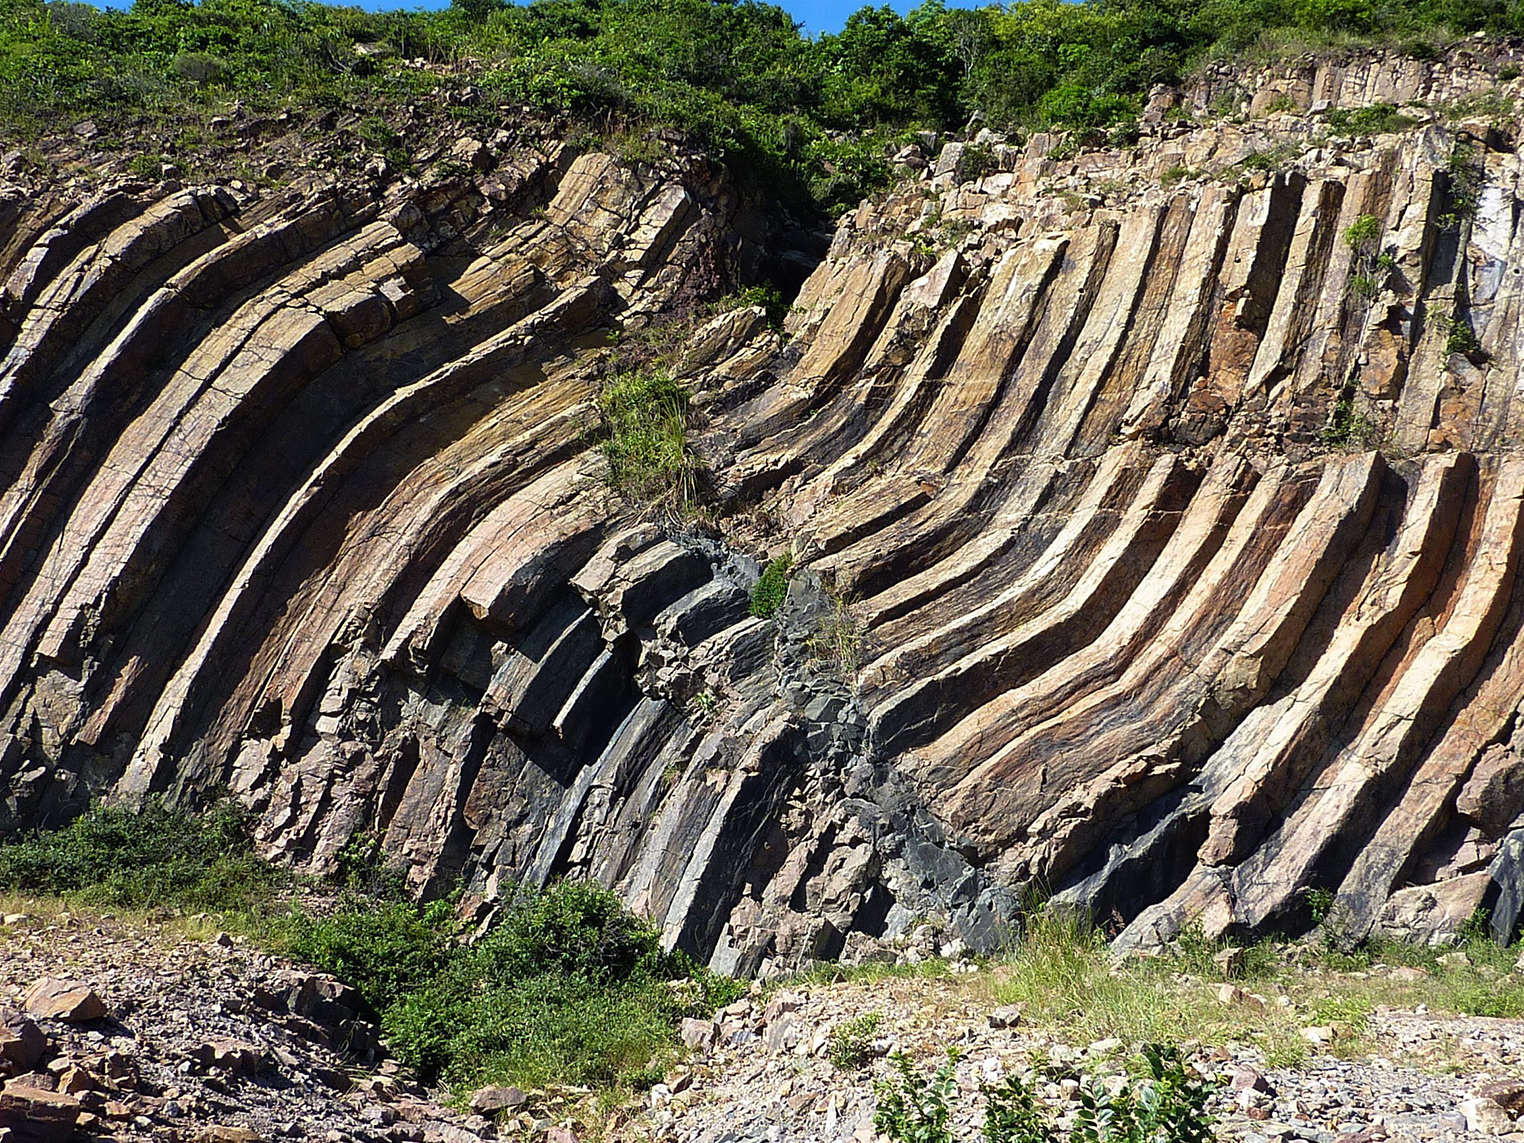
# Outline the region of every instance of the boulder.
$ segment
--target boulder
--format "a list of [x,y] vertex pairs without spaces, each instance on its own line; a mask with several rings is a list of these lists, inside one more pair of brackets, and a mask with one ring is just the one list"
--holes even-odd
[[81,982],[43,976],[33,987],[24,998],[24,1008],[31,1015],[38,1018],[57,1019],[69,1022],[85,1022],[103,1018],[109,1014],[105,1004],[90,986]]
[[0,1072],[14,1075],[32,1070],[40,1062],[48,1047],[48,1038],[33,1020],[18,1012],[0,1009]]
[[1468,1130],[1479,1135],[1502,1135],[1511,1134],[1514,1130],[1514,1122],[1503,1107],[1491,1099],[1479,1096],[1463,1101],[1459,1106],[1459,1110],[1465,1118]]
[[79,1100],[73,1096],[8,1083],[0,1093],[0,1129],[10,1129],[12,1138],[18,1143],[50,1143],[72,1139],[82,1110]]
[[490,1086],[479,1089],[470,1098],[469,1105],[472,1110],[482,1114],[489,1115],[504,1111],[515,1111],[526,1103],[528,1098],[525,1092],[515,1086]]

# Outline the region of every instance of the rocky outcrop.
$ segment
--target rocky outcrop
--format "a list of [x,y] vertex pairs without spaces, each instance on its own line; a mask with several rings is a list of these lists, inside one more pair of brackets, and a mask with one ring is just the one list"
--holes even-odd
[[[1341,930],[1443,940],[1483,905],[1511,930],[1520,908],[1520,557],[1524,464],[1518,449],[1519,163],[1507,49],[1478,47],[1435,63],[1360,58],[1205,79],[1152,101],[1138,144],[1118,150],[982,132],[912,159],[900,188],[846,216],[779,333],[757,308],[675,322],[760,257],[729,184],[699,159],[661,173],[554,146],[487,153],[479,177],[260,197],[226,187],[122,186],[67,208],[37,195],[21,242],[6,242],[0,333],[1,829],[60,818],[93,797],[191,796],[224,786],[255,809],[264,851],[321,872],[357,831],[373,831],[423,894],[463,881],[483,917],[505,885],[574,874],[608,882],[678,945],[731,972],[864,952],[929,916],[976,949],[1001,941],[1033,888],[1116,917],[1127,946],[1166,940],[1193,918],[1213,934],[1306,926],[1309,889],[1327,890]],[[705,466],[707,513],[685,521],[623,501],[605,482],[594,396],[618,354],[662,340],[673,371],[694,393],[691,438]],[[760,561],[787,549],[795,561],[786,602],[771,619],[749,612]],[[1337,135],[1327,110],[1404,102],[1375,136]]]

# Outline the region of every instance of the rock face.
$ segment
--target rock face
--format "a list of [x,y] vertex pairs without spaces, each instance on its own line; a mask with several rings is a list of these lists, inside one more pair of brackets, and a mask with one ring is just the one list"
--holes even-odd
[[[1480,49],[1435,62],[1359,57],[1243,77],[1214,72],[1146,122],[1136,147],[1064,154],[1053,137],[955,141],[886,199],[846,216],[779,334],[756,308],[674,327],[673,370],[695,395],[692,431],[714,514],[702,525],[664,518],[612,493],[593,431],[609,333],[683,313],[761,255],[751,214],[702,161],[662,175],[560,148],[472,155],[478,178],[256,198],[223,187],[123,186],[69,206],[39,194],[0,247],[0,625],[0,830],[63,817],[94,797],[185,796],[224,785],[255,809],[265,852],[321,872],[356,831],[374,830],[424,894],[463,880],[484,916],[500,885],[570,875],[604,880],[678,945],[730,972],[863,952],[928,916],[975,950],[1001,941],[1033,886],[1121,920],[1125,946],[1167,940],[1191,917],[1213,934],[1307,925],[1307,889],[1327,889],[1340,927],[1446,940],[1482,904],[1510,929],[1524,900],[1524,799],[1515,716],[1524,688],[1519,370],[1524,252],[1515,125],[1487,118],[1500,62]],[[1396,133],[1331,136],[1325,111],[1422,99]],[[795,559],[787,600],[771,620],[748,613],[760,560],[787,549]],[[1249,117],[1192,124],[1227,97]]]

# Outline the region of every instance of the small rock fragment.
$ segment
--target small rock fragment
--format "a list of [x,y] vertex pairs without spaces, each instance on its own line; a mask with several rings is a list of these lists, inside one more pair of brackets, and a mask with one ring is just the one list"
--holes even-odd
[[995,1029],[1013,1028],[1019,1025],[1023,1016],[1023,1011],[1020,1005],[1008,1005],[994,1008],[988,1015],[988,1024],[990,1028]]
[[1214,955],[1212,959],[1214,965],[1222,975],[1230,979],[1239,977],[1242,973],[1245,966],[1246,954],[1243,948],[1234,946],[1223,949]]

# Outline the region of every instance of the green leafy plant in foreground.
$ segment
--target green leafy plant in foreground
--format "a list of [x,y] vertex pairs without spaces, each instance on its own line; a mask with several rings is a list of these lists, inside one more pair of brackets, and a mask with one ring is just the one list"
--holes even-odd
[[951,1104],[958,1094],[955,1072],[957,1049],[949,1049],[947,1060],[929,1077],[919,1070],[905,1054],[899,1052],[890,1058],[897,1074],[891,1080],[875,1082],[876,1104],[873,1121],[876,1129],[897,1143],[952,1143],[951,1123]]
[[[1145,1043],[1135,1062],[1135,1074],[1109,1086],[1096,1076],[1080,1087],[1080,1107],[1069,1134],[1069,1143],[1208,1143],[1213,1138],[1208,1103],[1214,1085],[1197,1076],[1174,1045]],[[956,1051],[950,1049],[947,1061],[928,1077],[900,1053],[891,1058],[897,1075],[876,1084],[875,1128],[897,1143],[953,1143],[950,1114],[958,1093],[955,1075]],[[982,1135],[985,1143],[1058,1143],[1062,1135],[1054,1112],[1038,1099],[1035,1080],[1012,1073],[999,1085],[980,1085],[986,1108]]]
[[1207,1104],[1212,1087],[1191,1074],[1176,1046],[1149,1044],[1142,1048],[1139,1059],[1145,1074],[1139,1079],[1128,1081],[1112,1093],[1097,1079],[1081,1087],[1079,1110],[1072,1135],[1073,1143],[1208,1143],[1213,1138]]
[[981,1090],[986,1102],[986,1115],[982,1135],[986,1143],[1059,1143],[1060,1134],[1038,1099],[1034,1080],[1012,1073],[998,1086],[982,1084]]

